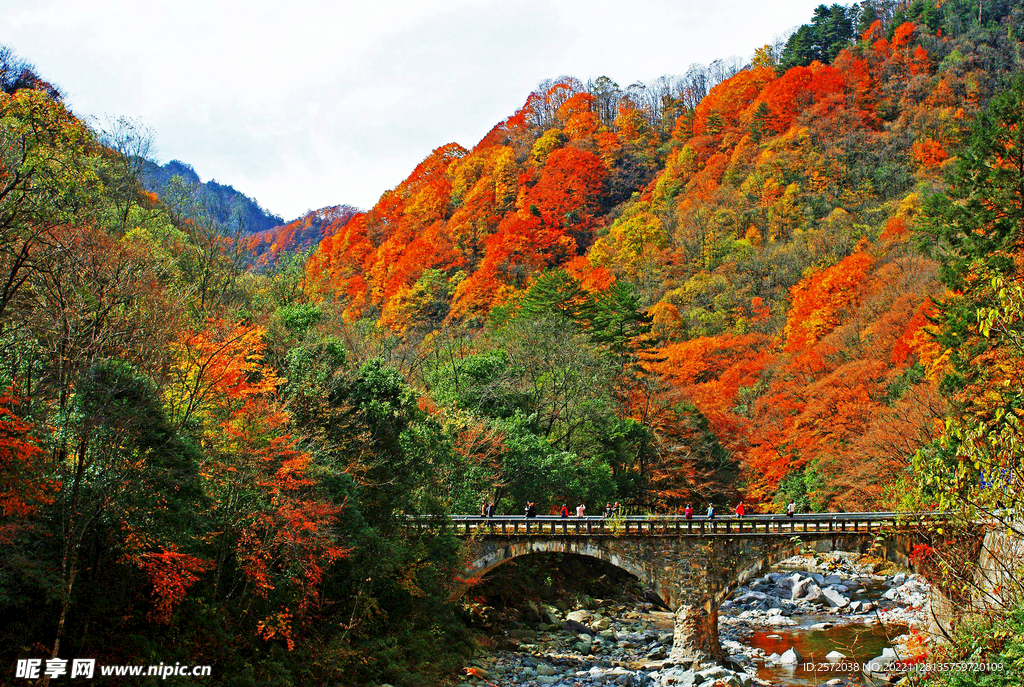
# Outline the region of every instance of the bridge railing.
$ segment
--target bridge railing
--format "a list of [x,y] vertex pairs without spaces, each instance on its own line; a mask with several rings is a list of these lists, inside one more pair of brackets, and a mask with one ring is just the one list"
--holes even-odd
[[410,516],[407,521],[411,527],[435,528],[439,526],[449,526],[460,536],[488,535],[513,536],[753,536],[777,535],[794,536],[804,533],[872,533],[884,528],[930,524],[945,521],[946,515],[938,513],[861,512],[857,513],[816,513],[785,515],[718,516],[713,518],[702,516],[685,517],[676,515],[635,515],[620,517],[587,516],[583,517],[540,516],[529,518],[522,516],[500,516],[486,517],[467,515],[455,515],[444,518]]

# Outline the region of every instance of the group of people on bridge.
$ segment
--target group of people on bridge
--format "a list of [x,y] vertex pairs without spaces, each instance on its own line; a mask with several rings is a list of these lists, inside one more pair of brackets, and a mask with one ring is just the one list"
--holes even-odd
[[[606,503],[603,514],[605,518],[617,517],[623,512],[620,502]],[[496,515],[496,503],[485,499],[481,504],[480,517],[490,518]],[[528,501],[524,508],[524,518],[537,518],[537,510],[535,502]],[[746,513],[746,507],[741,499],[734,511],[736,517],[743,518]],[[575,516],[581,518],[586,516],[586,505],[581,502],[575,507]],[[790,501],[786,508],[787,517],[794,517],[796,510],[796,502]],[[694,514],[693,506],[688,503],[682,514],[687,519],[692,519]],[[567,518],[571,516],[567,504],[563,503],[559,512],[560,517]],[[707,519],[714,519],[717,514],[713,504],[709,504],[706,513]]]

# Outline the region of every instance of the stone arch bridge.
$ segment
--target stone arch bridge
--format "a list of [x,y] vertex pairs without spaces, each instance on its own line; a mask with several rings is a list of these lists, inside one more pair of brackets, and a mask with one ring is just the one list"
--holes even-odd
[[722,654],[718,638],[718,607],[737,587],[775,563],[803,550],[864,552],[873,547],[879,556],[906,566],[912,546],[922,540],[919,533],[940,516],[891,513],[817,513],[792,516],[764,515],[719,518],[666,516],[630,516],[622,518],[492,517],[453,516],[450,521],[457,535],[465,539],[467,580],[479,578],[498,566],[516,557],[545,552],[569,553],[597,558],[627,571],[654,590],[675,615],[674,659]]

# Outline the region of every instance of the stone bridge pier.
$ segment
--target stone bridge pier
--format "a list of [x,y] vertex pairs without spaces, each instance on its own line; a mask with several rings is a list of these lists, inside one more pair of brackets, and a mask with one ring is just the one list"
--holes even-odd
[[[466,540],[468,579],[480,578],[496,567],[517,557],[540,553],[566,553],[596,558],[629,572],[654,591],[675,614],[675,628],[672,658],[679,661],[688,658],[723,658],[718,636],[718,607],[738,586],[761,573],[766,568],[802,550],[837,551],[864,551],[874,542],[876,532],[841,533],[829,532],[772,533],[705,536],[665,536],[609,534],[549,534],[525,536],[494,534],[482,528]],[[906,565],[911,543],[909,536],[892,534],[878,554]]]

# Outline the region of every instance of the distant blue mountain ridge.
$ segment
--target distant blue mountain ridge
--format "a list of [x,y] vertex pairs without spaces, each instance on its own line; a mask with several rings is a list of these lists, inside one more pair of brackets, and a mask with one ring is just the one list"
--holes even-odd
[[143,170],[143,185],[149,191],[155,193],[166,202],[169,198],[172,179],[179,176],[183,182],[195,186],[201,204],[216,222],[233,231],[240,225],[243,233],[252,234],[269,230],[285,223],[284,219],[262,208],[258,202],[230,186],[219,183],[214,180],[203,182],[192,166],[178,160],[172,160],[162,165],[147,160]]

